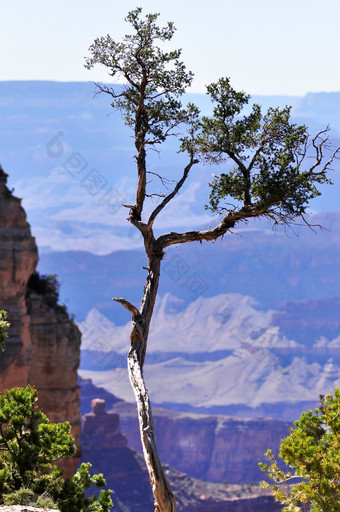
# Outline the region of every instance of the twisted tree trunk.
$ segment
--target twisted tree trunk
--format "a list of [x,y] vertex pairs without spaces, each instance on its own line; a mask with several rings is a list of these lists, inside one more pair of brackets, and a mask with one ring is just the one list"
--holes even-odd
[[124,299],[118,298],[114,299],[126,307],[132,314],[132,327],[130,337],[131,344],[128,356],[128,369],[130,381],[136,400],[141,439],[144,456],[154,497],[155,512],[176,512],[176,504],[175,499],[161,464],[156,445],[152,413],[148,392],[144,382],[143,369],[150,324],[158,289],[161,261],[164,252],[159,250],[150,230],[151,237],[145,237],[146,250],[148,255],[149,265],[147,278],[140,310]]
[[128,357],[129,378],[135,395],[137,405],[141,439],[144,457],[148,471],[154,499],[155,512],[176,512],[176,502],[160,461],[156,445],[152,414],[148,393],[144,382],[142,370],[136,350],[131,347]]

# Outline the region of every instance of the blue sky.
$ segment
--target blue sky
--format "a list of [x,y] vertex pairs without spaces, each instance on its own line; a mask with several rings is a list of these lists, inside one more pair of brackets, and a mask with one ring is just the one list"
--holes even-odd
[[118,40],[127,30],[127,25],[123,20],[127,12],[140,4],[146,12],[160,12],[162,21],[174,20],[177,30],[174,45],[183,49],[183,58],[188,66],[195,74],[193,92],[204,92],[204,86],[222,76],[231,76],[234,86],[253,94],[303,95],[309,92],[340,90],[340,68],[339,64],[340,32],[338,27],[340,10],[339,0],[287,0],[283,1],[267,0],[211,0],[207,1],[157,0],[117,2],[113,0],[31,0],[14,0],[1,2],[0,13],[2,23],[0,42],[2,50],[0,58],[0,80],[47,80],[70,81],[108,80],[104,70],[97,68],[90,72],[83,68],[84,57],[87,53],[87,49],[95,37],[109,33]]

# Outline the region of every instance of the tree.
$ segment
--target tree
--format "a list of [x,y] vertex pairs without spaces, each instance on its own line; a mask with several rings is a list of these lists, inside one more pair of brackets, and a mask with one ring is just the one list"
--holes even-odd
[[[172,39],[175,28],[171,22],[161,29],[157,24],[158,14],[149,14],[142,18],[142,8],[137,8],[127,15],[126,20],[132,27],[132,33],[125,36],[121,42],[114,41],[109,35],[96,39],[89,49],[91,55],[86,60],[86,67],[90,69],[96,64],[105,65],[112,79],[123,79],[124,83],[121,87],[96,84],[97,92],[110,95],[112,107],[122,113],[125,123],[133,130],[136,155],[137,181],[134,205],[123,205],[130,209],[128,221],[142,234],[148,264],[146,281],[140,308],[123,298],[114,298],[132,313],[131,343],[128,359],[129,378],[136,398],[143,450],[155,500],[155,511],[176,511],[175,500],[162,468],[157,451],[150,403],[143,376],[143,370],[150,324],[158,288],[161,264],[165,249],[171,245],[195,241],[214,240],[224,235],[240,222],[256,217],[266,217],[277,223],[288,225],[298,217],[304,217],[309,200],[320,194],[316,185],[329,182],[326,173],[338,150],[332,151],[324,162],[324,153],[330,150],[326,129],[309,141],[306,127],[293,124],[289,120],[290,109],[271,109],[263,115],[259,105],[254,105],[250,114],[241,117],[242,108],[249,102],[249,96],[232,88],[228,79],[222,79],[208,87],[207,92],[215,105],[213,117],[200,119],[198,108],[192,104],[182,105],[181,97],[191,83],[193,76],[180,59],[181,50],[165,51],[162,47]],[[219,176],[214,176],[211,186],[210,209],[221,216],[212,229],[165,233],[156,237],[154,231],[154,222],[187,182],[191,170],[200,160],[210,164],[224,164],[227,170]],[[158,150],[171,136],[180,136],[180,151],[186,155],[187,161],[171,191],[161,193],[153,191],[148,181],[147,150]],[[308,166],[306,156],[311,149],[315,152],[314,159]],[[153,172],[160,180],[164,185],[164,176]],[[158,196],[158,204],[154,208],[152,200]],[[232,169],[227,168],[230,161],[233,165]]]
[[[293,512],[298,512],[305,509],[304,505],[309,505],[311,512],[340,512],[340,388],[335,388],[334,396],[330,395],[320,395],[320,404],[318,408],[303,413],[299,419],[290,430],[290,435],[281,442],[279,456],[292,470],[287,472],[281,469],[275,459],[272,451],[268,450],[265,455],[269,458],[269,464],[259,463],[260,468],[268,473],[268,477],[276,483],[272,486],[272,491],[276,500],[285,505],[282,511]],[[288,485],[294,478],[299,482],[294,485]],[[267,482],[261,482],[262,487],[271,487]]]
[[109,512],[112,503],[110,497],[111,491],[101,491],[98,499],[94,496],[87,498],[84,491],[93,484],[100,488],[106,485],[102,474],[90,476],[89,470],[90,464],[82,464],[73,477],[65,479],[62,478],[63,471],[53,464],[58,459],[72,456],[75,452],[74,441],[68,422],[55,424],[50,423],[46,415],[37,408],[37,391],[32,387],[28,386],[24,388],[14,388],[6,391],[0,395],[0,504],[28,504],[32,501],[46,505],[46,500],[51,504],[56,504],[61,512]]

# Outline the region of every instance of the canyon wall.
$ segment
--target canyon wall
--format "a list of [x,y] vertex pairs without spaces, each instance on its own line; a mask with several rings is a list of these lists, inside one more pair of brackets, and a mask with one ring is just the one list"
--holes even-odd
[[[281,304],[279,308],[272,314],[271,325],[279,327],[281,332],[289,339],[293,339],[304,346],[306,354],[313,355],[317,357],[324,355],[332,356],[334,354],[339,356],[339,347],[333,345],[331,347],[324,343],[320,345],[320,340],[325,339],[331,341],[337,338],[340,332],[340,320],[339,316],[340,300],[340,296],[335,297],[325,297],[317,299],[304,300],[300,301],[287,301]],[[316,351],[313,345],[319,340],[319,345]]]
[[215,503],[217,502],[204,503],[191,507],[189,512],[279,512],[283,508],[269,496],[260,496],[258,497],[254,497],[227,501],[223,503]]
[[[289,435],[288,423],[283,421],[263,418],[245,419],[222,416],[210,416],[181,413],[154,408],[153,415],[158,447],[161,459],[172,467],[187,474],[192,477],[207,481],[215,482],[244,483],[258,482],[263,478],[263,474],[258,467],[258,462],[265,461],[264,453],[269,447],[277,453],[281,439]],[[141,446],[135,407],[123,402],[117,402],[112,409],[120,415],[122,432],[126,434],[129,445],[141,453]]]
[[[91,399],[91,412],[84,415],[82,433],[83,461],[91,461],[93,472],[103,472],[108,487],[113,490],[112,498],[116,512],[145,512],[154,510],[153,500],[143,457],[127,445],[127,438],[121,431],[119,414],[112,412],[106,412],[106,400],[102,398]],[[274,500],[272,496],[264,495],[265,491],[257,486],[224,485],[194,480],[183,473],[175,470],[165,465],[165,472],[174,492],[179,510],[186,512],[278,512],[280,507]],[[92,386],[90,381],[86,381],[82,387],[82,396],[86,395],[85,401],[90,407],[89,397],[96,388],[99,396],[103,390]]]
[[[290,424],[284,421],[266,418],[249,419],[235,418],[220,415],[212,416],[182,413],[154,407],[153,412],[157,444],[161,460],[170,467],[188,475],[193,478],[211,482],[218,482],[234,484],[258,482],[264,478],[264,473],[259,470],[258,462],[265,461],[264,452],[269,448],[277,453],[281,439],[289,435],[288,428]],[[94,386],[90,379],[80,379],[82,411],[83,415],[91,410],[91,401],[96,397],[104,399],[110,412],[119,414],[121,431],[127,438],[128,446],[142,454],[137,414],[136,405],[119,399],[103,388]]]
[[6,185],[7,175],[0,167],[0,308],[8,311],[8,320],[11,324],[5,350],[0,357],[0,391],[16,386],[34,385],[38,391],[39,405],[52,422],[70,421],[77,448],[76,458],[63,462],[66,474],[73,473],[79,459],[80,443],[80,392],[77,382],[77,370],[80,358],[80,332],[64,308],[57,303],[58,294],[57,289],[53,289],[54,279],[50,280],[39,277],[35,272],[38,261],[38,250],[20,200],[12,195]]

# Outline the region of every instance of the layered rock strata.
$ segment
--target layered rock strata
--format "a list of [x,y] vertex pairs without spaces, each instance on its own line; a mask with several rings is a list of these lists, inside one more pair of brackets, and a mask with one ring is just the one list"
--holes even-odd
[[30,285],[38,262],[38,250],[24,211],[21,205],[21,200],[13,196],[6,185],[7,175],[0,167],[0,308],[8,311],[8,320],[11,324],[5,350],[0,356],[0,391],[16,386],[34,385],[38,390],[39,405],[52,422],[70,421],[78,452],[77,457],[62,464],[68,474],[73,473],[79,459],[80,441],[80,392],[77,383],[77,370],[80,359],[80,332],[63,307],[59,305],[44,294],[44,290]]
[[[233,484],[257,482],[263,479],[264,474],[258,469],[258,462],[265,461],[264,453],[269,447],[277,453],[281,439],[289,435],[289,422],[267,418],[247,419],[229,417],[220,415],[213,416],[195,414],[181,413],[154,407],[153,414],[158,449],[162,461],[171,467],[192,477],[211,482],[227,482]],[[110,412],[118,413],[120,418],[121,431],[127,436],[128,446],[140,453],[142,452],[137,414],[136,405],[119,399],[103,388],[94,386],[91,380],[78,378],[81,386],[81,400],[83,413],[91,410],[91,400],[96,396],[106,400]]]
[[[289,423],[284,421],[262,418],[251,419],[235,418],[224,416],[211,416],[176,412],[158,408],[153,408],[153,414],[158,448],[161,459],[172,467],[187,474],[192,477],[211,482],[248,483],[257,482],[264,478],[258,466],[258,462],[265,461],[264,452],[269,448],[278,451],[281,439],[289,435]],[[135,406],[124,402],[117,402],[113,407],[113,411],[119,413],[121,421],[122,431],[126,434],[129,445],[141,453],[141,446]]]

